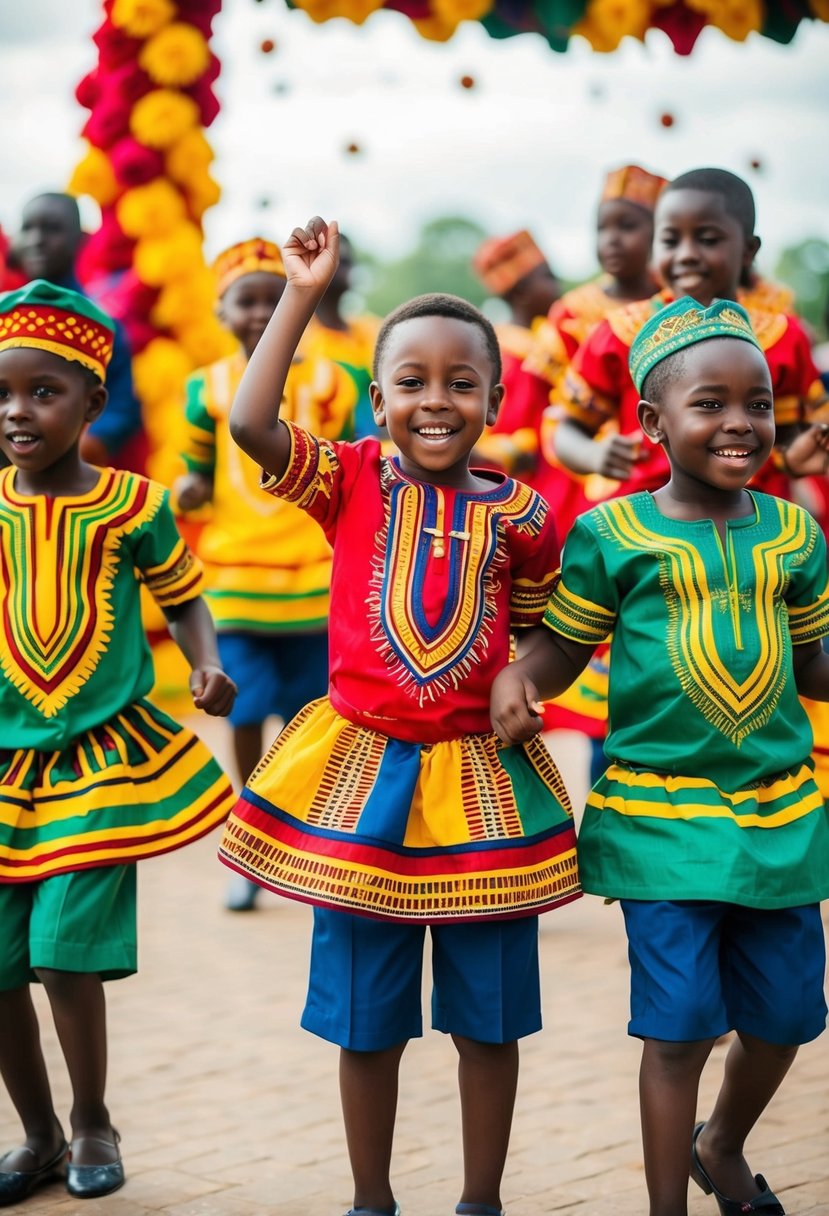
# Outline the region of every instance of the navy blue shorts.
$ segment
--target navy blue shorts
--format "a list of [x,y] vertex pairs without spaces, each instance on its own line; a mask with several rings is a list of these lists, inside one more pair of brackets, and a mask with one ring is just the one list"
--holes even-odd
[[233,726],[258,725],[271,715],[279,716],[286,724],[309,702],[325,695],[328,688],[328,633],[311,633],[263,634],[248,632],[220,632],[218,636],[219,652],[224,669],[237,685],[238,694],[228,719]]
[[[426,925],[386,921],[328,909],[315,908],[309,988],[301,1026],[322,1038],[354,1051],[382,1051],[422,1034],[422,968]],[[499,921],[482,921],[430,926],[432,946],[432,1028],[481,1042],[508,1043],[541,1029],[537,916]]]
[[794,1046],[814,1039],[825,1029],[827,1009],[824,997],[825,941],[819,904],[765,911],[727,903],[700,901],[622,901],[631,962],[631,1017],[628,1033],[638,1037],[680,1042],[715,1038],[733,1029],[773,1044]]

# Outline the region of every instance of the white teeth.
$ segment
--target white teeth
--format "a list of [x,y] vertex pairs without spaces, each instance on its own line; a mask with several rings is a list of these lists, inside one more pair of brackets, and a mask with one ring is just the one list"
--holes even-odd
[[745,457],[751,455],[751,450],[747,449],[742,450],[732,449],[715,449],[718,455],[729,457]]
[[418,428],[418,433],[422,435],[437,436],[442,437],[447,436],[453,433],[451,429],[447,428],[429,427]]

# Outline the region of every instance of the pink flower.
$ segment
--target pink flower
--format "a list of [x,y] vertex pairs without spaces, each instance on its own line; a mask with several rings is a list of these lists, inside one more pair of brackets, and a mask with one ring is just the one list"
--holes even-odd
[[111,150],[110,157],[117,180],[126,189],[143,184],[164,173],[164,158],[161,153],[140,143],[128,135],[118,141]]

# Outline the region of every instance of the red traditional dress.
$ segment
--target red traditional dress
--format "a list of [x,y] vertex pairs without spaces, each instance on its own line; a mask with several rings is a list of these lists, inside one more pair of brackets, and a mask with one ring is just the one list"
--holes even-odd
[[333,545],[330,696],[306,707],[284,730],[249,782],[226,827],[219,855],[233,868],[274,891],[319,905],[404,921],[432,922],[536,914],[579,894],[572,813],[557,769],[541,743],[502,748],[489,727],[489,691],[494,676],[508,661],[512,630],[540,622],[559,566],[555,526],[544,501],[531,489],[500,474],[490,474],[491,490],[468,493],[409,480],[373,439],[351,444],[320,440],[289,423],[293,448],[283,478],[264,477],[265,489],[295,503],[317,520]]

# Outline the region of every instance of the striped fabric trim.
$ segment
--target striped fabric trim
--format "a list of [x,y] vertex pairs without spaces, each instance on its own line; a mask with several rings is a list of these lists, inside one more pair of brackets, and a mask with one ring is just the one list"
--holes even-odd
[[552,595],[542,622],[552,629],[578,642],[594,645],[606,640],[612,632],[615,624],[615,613],[604,608],[569,591],[563,582],[559,581]]

